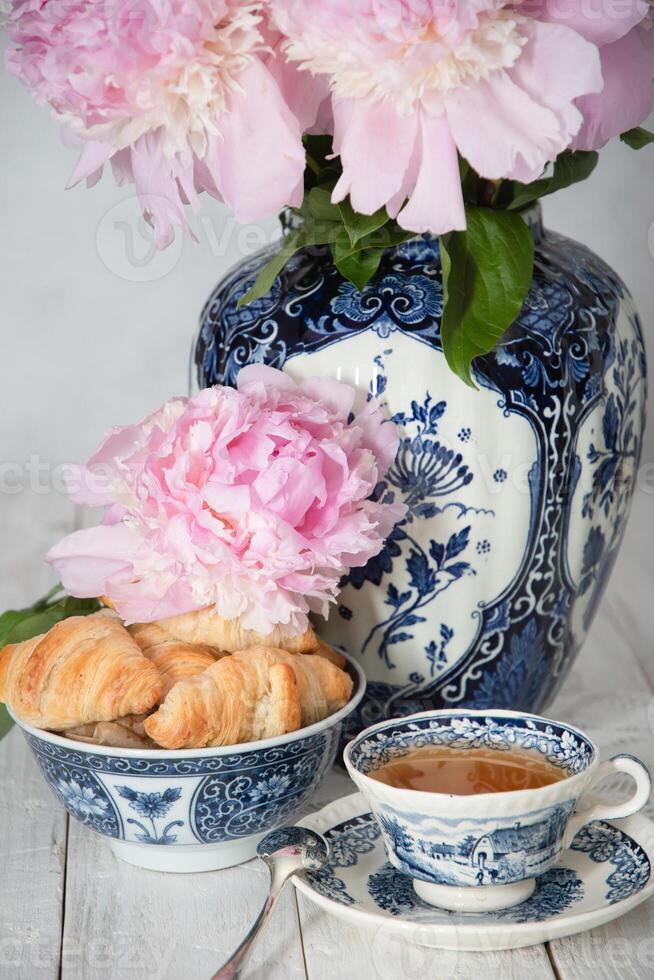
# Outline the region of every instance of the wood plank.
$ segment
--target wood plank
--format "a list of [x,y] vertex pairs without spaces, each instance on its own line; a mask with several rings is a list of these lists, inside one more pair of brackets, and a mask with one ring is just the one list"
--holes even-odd
[[394,980],[424,977],[454,980],[483,976],[484,980],[523,980],[527,976],[532,980],[551,980],[554,976],[544,945],[514,951],[477,953],[432,949],[415,945],[396,935],[385,935],[383,925],[378,929],[357,929],[330,916],[312,903],[302,894],[297,894],[305,955],[309,980],[332,980],[336,977],[355,977],[359,980]]
[[[161,874],[132,867],[115,858],[106,841],[71,820],[68,861],[62,967],[62,980],[88,980],[152,977],[168,980],[186,980],[190,977],[205,978],[217,970],[238,945],[250,927],[267,894],[268,872],[258,860],[237,868],[212,873],[188,875]],[[306,976],[293,889],[289,885],[272,922],[254,952],[247,976],[270,980],[305,980]]]
[[[0,828],[0,976],[18,980],[36,977],[58,977],[60,960],[67,829],[67,815],[51,794],[20,732],[14,729],[0,743]],[[47,548],[72,528],[73,507],[64,496],[51,490],[42,494],[25,490],[19,493],[0,493],[0,526],[2,530],[3,573],[0,577],[0,609],[29,604],[49,589],[55,580],[55,574],[41,561]]]
[[67,819],[65,812],[52,796],[20,732],[14,729],[0,743],[0,767],[2,791],[0,799],[0,976],[16,980],[57,977],[59,972]]

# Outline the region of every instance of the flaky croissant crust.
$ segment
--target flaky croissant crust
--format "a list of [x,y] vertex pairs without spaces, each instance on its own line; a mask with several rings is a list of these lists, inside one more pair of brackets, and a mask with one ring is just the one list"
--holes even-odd
[[38,728],[62,730],[94,722],[110,721],[121,717],[146,713],[157,703],[163,692],[163,683],[156,668],[145,656],[118,619],[100,613],[85,617],[72,617],[57,624],[49,632],[22,643],[7,646],[0,651],[0,701],[8,703],[19,719]]
[[348,674],[322,656],[299,656],[276,648],[256,647],[237,652],[215,663],[197,677],[180,682],[172,688],[160,708],[144,722],[145,732],[157,743],[169,749],[237,744],[285,734],[323,719],[345,705],[352,691],[352,681]]
[[160,620],[156,624],[172,638],[186,642],[207,644],[227,653],[232,653],[257,646],[282,649],[290,653],[312,653],[317,649],[319,641],[310,625],[303,634],[288,637],[281,628],[277,627],[272,633],[265,635],[243,628],[239,619],[227,620],[222,617],[211,607],[182,615]]
[[190,643],[170,638],[168,633],[156,623],[149,624],[135,624],[128,627],[128,632],[137,643],[145,656],[151,661],[160,673],[163,684],[162,700],[176,683],[201,673],[225,654],[208,644]]

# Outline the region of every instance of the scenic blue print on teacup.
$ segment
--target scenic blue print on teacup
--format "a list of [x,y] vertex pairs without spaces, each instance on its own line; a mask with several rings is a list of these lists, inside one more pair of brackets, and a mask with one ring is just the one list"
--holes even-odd
[[401,812],[394,808],[379,806],[375,814],[383,832],[389,859],[400,870],[415,878],[447,885],[470,886],[507,883],[538,875],[561,855],[566,824],[575,802],[571,800],[553,807],[524,815],[520,820],[499,821],[489,825],[488,819],[439,820]]

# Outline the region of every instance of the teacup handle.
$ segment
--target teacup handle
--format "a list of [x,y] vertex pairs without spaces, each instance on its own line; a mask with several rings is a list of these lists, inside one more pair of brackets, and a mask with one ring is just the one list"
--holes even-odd
[[650,774],[646,766],[639,759],[627,754],[620,754],[600,764],[595,778],[584,794],[581,800],[606,777],[616,772],[624,772],[632,776],[637,785],[631,797],[624,801],[613,805],[598,804],[580,813],[575,810],[569,821],[563,847],[569,847],[578,831],[588,823],[597,820],[610,820],[627,817],[639,811],[648,801],[651,794],[652,786]]

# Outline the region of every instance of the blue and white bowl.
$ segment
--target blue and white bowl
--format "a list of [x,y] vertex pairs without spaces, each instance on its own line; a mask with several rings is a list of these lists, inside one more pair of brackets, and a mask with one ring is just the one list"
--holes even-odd
[[72,817],[110,840],[114,853],[125,861],[151,870],[179,872],[209,871],[239,864],[254,856],[258,842],[269,830],[295,821],[334,763],[345,719],[357,708],[365,692],[365,676],[356,662],[348,656],[348,669],[356,684],[347,706],[320,722],[284,736],[233,746],[178,751],[123,749],[93,746],[31,727],[15,717],[50,788]]
[[[600,764],[599,749],[586,734],[571,726],[534,715],[502,710],[488,711],[433,711],[380,723],[365,730],[347,746],[343,757],[349,773],[368,803],[380,827],[390,863],[413,879],[413,886],[420,898],[432,904],[455,911],[496,911],[526,900],[534,890],[536,878],[554,866],[580,829],[592,820],[611,820],[633,814],[644,806],[651,793],[651,779],[644,764],[630,755],[620,755]],[[565,773],[565,778],[544,787],[504,792],[458,795],[395,788],[370,777],[373,771],[413,750],[427,746],[448,746],[463,752],[483,748],[505,753],[513,748],[534,751]],[[617,770],[632,775],[637,785],[632,796],[621,804],[589,806],[582,798],[596,783]]]

